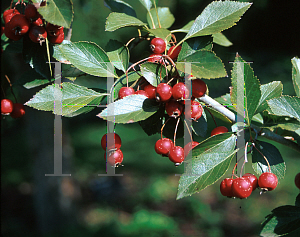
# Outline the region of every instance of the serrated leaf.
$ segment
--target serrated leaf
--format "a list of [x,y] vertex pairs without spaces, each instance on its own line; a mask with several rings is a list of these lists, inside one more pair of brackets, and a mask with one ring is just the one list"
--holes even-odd
[[58,47],[61,53],[68,61],[80,70],[88,74],[100,77],[118,77],[114,73],[113,69],[111,72],[110,67],[113,68],[113,67],[107,55],[103,49],[96,44],[91,42],[77,42],[73,43],[69,41],[68,43],[62,44]]
[[210,3],[196,19],[188,33],[184,39],[200,36],[209,35],[217,33],[234,26],[236,22],[240,20],[241,17],[245,12],[251,5],[251,3],[246,3],[230,1],[215,1]]
[[[157,14],[155,8],[151,9],[147,14],[147,21],[149,26],[153,27],[150,15],[151,13],[152,19],[153,19],[155,28],[166,28],[166,29],[172,26],[175,21],[175,19],[173,15],[170,11],[168,7],[158,7],[157,10]],[[159,19],[161,26],[161,27],[159,26],[157,17]],[[157,15],[158,12],[158,17]]]
[[204,109],[202,115],[197,121],[192,121],[192,129],[194,133],[198,136],[205,137],[207,132],[207,117]]
[[265,237],[278,236],[291,236],[286,234],[295,234],[293,236],[298,236],[297,233],[299,234],[300,232],[300,207],[288,205],[285,206],[281,206],[274,209],[271,214],[266,217],[266,219],[262,225],[262,229],[260,235],[261,236]]
[[[55,25],[62,26],[66,28],[69,28],[73,19],[73,13],[74,15],[73,9],[73,5],[71,1],[69,0],[47,0],[46,5],[39,8],[38,11],[43,17],[46,21],[51,23]],[[32,0],[33,3],[39,3],[42,1],[38,0]]]
[[169,42],[171,38],[171,32],[168,30],[163,28],[160,28],[156,29],[144,29],[147,31],[152,34],[156,37],[164,39],[167,42]]
[[281,96],[283,91],[283,86],[281,82],[279,81],[273,81],[273,82],[266,84],[260,86],[261,93],[261,97],[257,108],[256,113],[259,113],[265,110],[269,107],[266,101]]
[[213,37],[213,42],[225,47],[229,47],[229,46],[233,45],[232,42],[229,41],[225,35],[220,32],[218,33],[216,33],[212,35]]
[[[255,113],[261,97],[260,86],[259,80],[254,75],[253,69],[249,66],[251,65],[247,63],[238,55],[235,59],[233,68],[232,73],[232,87],[231,100],[233,105],[238,109],[237,113],[240,115],[245,115],[245,120],[248,125],[250,125],[252,118]],[[238,100],[240,104],[244,102],[244,106],[237,106]],[[244,93],[238,93],[238,90],[242,91],[244,89]],[[244,94],[244,97],[241,96]]]
[[291,60],[292,64],[292,78],[295,92],[298,97],[300,97],[300,59],[296,57],[295,57]]
[[296,97],[284,96],[277,98],[267,101],[268,104],[271,109],[272,113],[278,116],[286,116],[297,119],[299,122],[300,120],[300,98]]
[[148,10],[146,11],[150,11],[150,10],[152,6],[152,1],[150,0],[139,0],[142,5]]
[[179,53],[177,61],[179,62],[183,62],[185,58],[203,49],[208,50],[210,51],[212,48],[212,40],[213,40],[211,36],[204,36],[206,37],[193,38],[186,41],[182,44],[182,48]]
[[107,54],[110,60],[116,68],[124,72],[127,70],[129,63],[129,51],[127,47],[120,42],[116,40],[111,40],[111,38],[106,46],[106,48]]
[[180,32],[184,33],[188,33],[190,29],[195,21],[193,20],[191,21],[183,27],[181,28],[176,30],[172,30],[172,33]]
[[[97,98],[101,98],[107,94],[99,93],[95,91],[82,86],[77,85],[72,83],[65,82],[60,85],[56,84],[49,85],[40,91],[31,99],[26,103],[26,105],[34,108],[40,110],[47,111],[51,111],[58,115],[66,115],[72,113],[89,104],[89,103]],[[55,101],[61,101],[61,111],[55,110]]]
[[121,0],[104,0],[104,5],[113,12],[115,12],[124,13],[131,16],[136,17],[136,13],[132,6],[125,2]]
[[252,166],[255,172],[259,175],[260,175],[265,172],[269,172],[268,164],[264,158],[257,150],[258,149],[267,159],[269,163],[271,168],[271,172],[275,174],[276,175],[278,179],[280,179],[284,178],[285,174],[286,166],[278,149],[273,145],[269,143],[260,141],[255,142],[257,149],[253,149],[252,160]]
[[113,13],[110,13],[106,21],[105,30],[108,31],[114,31],[120,28],[131,26],[143,26],[147,25],[147,24],[134,17],[121,13],[111,12]]
[[193,76],[195,77],[208,79],[215,78],[225,77],[227,74],[225,70],[224,65],[220,59],[214,54],[216,53],[206,50],[200,50],[190,55],[184,59],[184,61],[177,62],[177,69],[183,72],[185,71],[185,65],[183,65],[187,62],[190,62]]
[[97,116],[103,119],[117,123],[131,123],[141,121],[146,119],[152,115],[157,111],[159,107],[157,103],[153,100],[148,99],[146,96],[140,95],[131,95],[125,97],[110,104],[99,114]]
[[228,169],[232,159],[235,155],[236,137],[233,133],[227,133],[226,134],[222,134],[211,137],[201,143],[193,149],[192,158],[186,166],[186,172],[180,177],[178,189],[177,198],[178,199],[191,195],[200,191],[210,185],[214,183],[221,178]]
[[163,66],[159,64],[153,63],[144,63],[140,65],[140,68],[142,76],[152,85],[156,87],[166,75],[166,68]]
[[53,46],[53,52],[52,56],[58,61],[64,64],[71,64],[65,57],[60,50],[61,45],[64,44],[72,44],[72,42],[68,40],[62,40],[64,41],[60,44],[56,45]]

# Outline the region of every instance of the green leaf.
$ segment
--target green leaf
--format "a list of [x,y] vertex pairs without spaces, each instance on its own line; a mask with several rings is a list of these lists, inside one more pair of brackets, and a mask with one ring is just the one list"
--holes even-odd
[[[236,56],[232,72],[232,89],[231,100],[233,105],[237,108],[237,101],[242,102],[244,101],[244,105],[243,108],[239,107],[240,109],[237,114],[244,115],[245,112],[245,120],[248,125],[250,125],[252,118],[255,113],[260,100],[261,95],[260,86],[259,80],[254,75],[253,69],[251,68],[249,64],[244,61],[240,56]],[[239,90],[244,90],[244,97],[237,91]]]
[[[114,91],[113,89],[115,99],[118,98],[118,93],[121,88],[127,86],[127,82],[126,75],[124,74],[115,82],[114,87]],[[129,72],[128,75],[128,83],[129,87],[130,85],[141,77],[138,73],[134,72]],[[111,90],[110,94],[112,92]]]
[[207,132],[207,117],[204,109],[202,115],[197,121],[192,121],[192,129],[194,133],[198,136],[205,137]]
[[[73,113],[87,105],[97,98],[102,99],[106,94],[99,93],[85,87],[81,86],[71,83],[65,82],[60,85],[54,84],[50,85],[46,87],[40,91],[31,99],[26,103],[26,105],[34,108],[40,110],[47,111],[51,111],[56,114],[65,116],[66,115]],[[62,105],[62,110],[60,111],[55,110],[55,101],[61,101]]]
[[295,57],[291,60],[292,64],[292,78],[295,91],[297,96],[300,97],[300,59],[296,57]]
[[260,86],[261,93],[261,97],[257,108],[256,113],[259,113],[269,108],[267,101],[268,100],[281,96],[283,91],[283,86],[281,82],[279,81],[273,81],[273,82],[266,84]]
[[116,68],[123,71],[124,73],[127,69],[129,64],[129,51],[127,47],[120,42],[116,40],[111,40],[111,38],[106,46],[106,48],[107,54],[110,60]]
[[109,70],[109,64],[113,69],[113,67],[105,51],[96,44],[91,42],[77,42],[73,43],[69,41],[68,43],[62,44],[58,47],[62,55],[72,64],[80,70],[88,74],[100,77],[118,77],[114,73],[114,71]]
[[85,73],[80,70],[72,65],[67,65],[69,66],[67,69],[65,65],[67,64],[62,64],[62,69],[63,69],[62,73],[62,77],[64,77],[72,81],[75,81],[77,77],[85,75]]
[[146,96],[140,95],[131,95],[125,97],[110,104],[100,114],[96,115],[101,118],[112,122],[119,123],[131,123],[141,121],[146,119],[155,113],[156,113],[159,107],[157,103],[153,100],[148,99]]
[[[69,28],[73,19],[73,13],[74,15],[73,9],[73,5],[71,1],[69,0],[47,0],[46,5],[39,8],[38,11],[43,17],[46,21],[51,23],[55,25],[62,26],[66,28]],[[40,0],[32,0],[33,3],[39,3],[42,1]]]
[[110,13],[106,21],[105,30],[108,31],[114,31],[120,28],[131,26],[144,26],[147,24],[134,17],[121,13],[111,12],[113,13]]
[[54,81],[56,79],[51,79],[51,81],[50,81],[47,79],[36,79],[30,82],[28,82],[23,85],[26,89],[30,89],[43,85],[47,84]]
[[285,206],[281,206],[274,209],[271,214],[266,217],[266,219],[262,225],[262,229],[260,235],[261,236],[265,237],[278,236],[290,236],[286,234],[293,234],[292,236],[300,236],[296,234],[298,233],[299,235],[300,229],[300,207],[296,206],[286,205]]
[[172,140],[174,139],[174,132],[176,128],[176,126],[177,126],[177,130],[176,135],[176,139],[178,139],[183,138],[184,134],[184,124],[183,119],[180,119],[178,126],[177,125],[177,122],[179,118],[174,118],[170,117],[167,115],[165,115],[164,121],[166,121],[165,128],[164,126],[163,132],[163,136]]
[[148,10],[146,11],[150,11],[150,10],[152,6],[152,1],[150,0],[139,0],[142,5]]
[[142,76],[152,85],[156,87],[160,82],[166,75],[166,68],[160,64],[152,63],[144,63],[140,65],[140,68]]
[[212,48],[212,40],[213,40],[211,36],[207,36],[203,37],[193,38],[186,41],[182,44],[182,49],[181,49],[177,59],[179,62],[183,62],[187,57],[203,49],[209,50],[209,52]]
[[145,30],[152,34],[156,37],[164,39],[167,42],[169,42],[171,38],[171,32],[168,30],[163,28],[159,28],[157,29],[149,29]]
[[151,9],[147,14],[147,19],[148,25],[152,27],[152,22],[150,17],[150,13],[154,22],[155,28],[168,28],[172,26],[175,21],[175,19],[173,15],[170,11],[168,7],[158,7],[157,10],[159,19],[161,26],[162,27],[159,27],[157,16],[155,8]]
[[211,107],[207,106],[206,108],[209,110],[214,117],[223,121],[227,123],[233,124],[231,123],[233,123],[228,117],[216,110]]
[[280,116],[287,116],[292,118],[296,118],[299,122],[300,120],[300,98],[296,97],[284,96],[278,98],[272,99],[267,102],[273,114]]
[[180,32],[184,33],[188,33],[190,29],[195,21],[193,20],[191,21],[183,27],[179,29],[175,30],[170,31],[173,33]]
[[132,6],[125,2],[121,0],[104,0],[104,5],[113,12],[124,13],[131,16],[136,17],[136,13]]
[[213,42],[225,47],[229,47],[229,46],[233,45],[232,42],[231,42],[227,39],[225,35],[220,32],[218,33],[216,33],[212,35],[213,37]]
[[218,33],[235,25],[236,22],[240,20],[240,18],[251,5],[251,3],[245,3],[230,1],[214,1],[210,3],[196,19],[185,38],[184,39],[200,36],[209,35],[213,34]]
[[160,133],[162,125],[163,125],[163,118],[165,113],[165,109],[164,106],[161,106],[157,112],[146,119],[139,122],[140,125],[146,134],[149,136],[153,135],[157,133]]
[[233,133],[226,133],[211,137],[201,143],[193,149],[192,158],[186,165],[186,172],[180,177],[178,189],[177,198],[178,199],[191,195],[200,191],[210,185],[214,183],[222,177],[228,169],[232,159],[235,155],[236,137]]
[[256,145],[257,149],[253,149],[252,160],[252,166],[255,172],[259,175],[260,175],[265,172],[269,172],[269,169],[266,161],[264,158],[257,150],[258,149],[267,159],[270,165],[272,173],[276,174],[277,178],[279,179],[283,179],[285,175],[286,166],[278,149],[273,145],[269,143],[260,141],[257,140]]
[[225,77],[227,74],[225,70],[224,65],[220,59],[214,54],[216,53],[206,50],[200,50],[190,55],[184,59],[184,61],[177,62],[177,66],[178,70],[184,72],[185,68],[185,63],[190,61],[191,65],[192,73],[194,77],[210,79],[212,78],[216,78]]

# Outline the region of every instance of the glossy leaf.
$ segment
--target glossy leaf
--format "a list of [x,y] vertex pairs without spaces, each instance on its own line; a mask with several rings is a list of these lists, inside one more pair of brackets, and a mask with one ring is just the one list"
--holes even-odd
[[159,19],[161,26],[162,27],[159,27],[156,10],[154,8],[147,12],[147,19],[148,25],[152,27],[152,22],[150,17],[150,13],[154,22],[155,28],[164,28],[166,29],[172,26],[175,21],[175,19],[173,15],[170,11],[168,7],[158,7],[157,10]]
[[284,96],[278,98],[272,99],[267,102],[269,106],[271,109],[272,113],[278,116],[287,116],[292,118],[296,118],[299,122],[300,120],[300,98],[296,97]]
[[[232,72],[232,87],[231,100],[233,105],[237,108],[237,101],[242,102],[244,101],[244,106],[240,107],[239,108],[238,114],[243,115],[245,114],[245,120],[248,125],[250,124],[253,117],[255,113],[261,97],[260,85],[259,81],[255,75],[254,77],[254,72],[250,65],[243,60],[240,56],[236,56]],[[238,90],[244,90],[244,98],[241,96],[243,93],[238,93]]]
[[[63,116],[68,114],[73,113],[87,105],[92,101],[98,98],[101,99],[107,94],[100,93],[82,86],[77,85],[72,83],[65,82],[60,85],[54,84],[50,85],[46,87],[40,91],[31,99],[26,103],[27,106],[32,107],[39,110],[47,111],[51,111],[58,115],[63,115]],[[61,101],[61,110],[59,111],[55,110],[55,101]]]
[[73,43],[69,41],[68,43],[62,44],[58,47],[62,55],[72,64],[80,70],[88,74],[101,77],[118,77],[114,73],[113,69],[113,65],[111,64],[109,59],[105,51],[96,44],[91,42],[77,42]]
[[200,50],[190,55],[183,60],[182,58],[180,62],[177,62],[177,69],[183,72],[185,71],[185,64],[186,62],[190,62],[193,75],[195,77],[208,79],[215,78],[225,77],[227,74],[225,70],[224,65],[220,59],[213,52],[206,50]]
[[153,63],[145,63],[140,65],[140,68],[142,76],[151,84],[156,87],[160,82],[166,75],[166,68],[163,66],[159,64]]
[[109,40],[108,44],[106,46],[106,51],[108,56],[110,60],[116,68],[124,72],[127,70],[129,63],[129,51],[127,47],[120,42],[116,40]]
[[256,113],[259,113],[269,108],[267,101],[268,100],[281,96],[283,91],[283,86],[281,82],[279,81],[273,81],[273,82],[266,84],[260,86],[261,93],[261,97],[257,108]]
[[[62,26],[66,28],[69,28],[73,19],[74,12],[73,11],[73,5],[71,1],[69,0],[47,0],[46,5],[39,8],[38,11],[43,17],[46,21],[51,23],[55,25]],[[38,0],[32,0],[33,3],[39,3],[42,1]]]
[[204,109],[202,115],[197,121],[192,121],[192,129],[194,133],[198,136],[205,137],[207,132],[207,117]]
[[144,26],[147,24],[134,17],[127,15],[123,13],[111,12],[113,13],[110,13],[106,21],[105,30],[108,31],[114,31],[120,28],[131,26]]
[[235,155],[236,137],[233,133],[227,133],[226,134],[222,134],[211,137],[201,143],[193,149],[192,158],[186,165],[186,172],[180,177],[178,189],[177,198],[178,199],[191,195],[200,191],[208,186],[213,184],[223,176],[228,169],[232,159]]
[[132,6],[125,2],[121,0],[104,0],[104,5],[113,12],[124,13],[131,16],[136,17],[136,13]]
[[299,98],[300,96],[300,59],[296,57],[295,57],[291,60],[292,62],[292,78],[295,91],[296,94]]
[[146,134],[149,136],[153,135],[157,133],[160,133],[162,125],[163,125],[163,118],[165,113],[165,109],[162,105],[157,112],[146,119],[142,121],[139,122],[140,125]]
[[218,33],[235,25],[236,22],[240,20],[240,18],[251,5],[251,3],[238,2],[232,1],[214,1],[210,3],[196,19],[185,38],[186,39],[199,36],[209,35],[213,34]]
[[152,7],[152,1],[150,0],[139,0],[142,5],[148,10],[146,11],[150,11],[150,10]]
[[259,175],[260,175],[265,172],[269,172],[269,169],[266,161],[262,155],[257,151],[257,149],[266,157],[269,163],[271,168],[271,172],[275,174],[276,175],[278,179],[280,179],[284,178],[285,174],[286,166],[278,149],[273,145],[269,143],[260,141],[256,141],[256,148],[258,149],[253,148],[252,161],[252,166],[255,172]]
[[119,123],[131,123],[141,121],[146,119],[158,111],[158,104],[154,101],[149,99],[145,96],[141,95],[133,95],[127,96],[108,105],[106,109],[104,109],[100,114],[96,115],[101,118],[112,122]]
[[212,35],[213,37],[213,42],[220,45],[225,47],[229,47],[229,46],[233,45],[232,42],[229,41],[225,35],[220,32],[218,33],[216,33]]

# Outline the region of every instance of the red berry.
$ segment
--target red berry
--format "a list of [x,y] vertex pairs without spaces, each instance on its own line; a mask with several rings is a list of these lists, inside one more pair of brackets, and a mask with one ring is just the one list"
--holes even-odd
[[23,104],[19,103],[14,103],[13,107],[13,111],[10,114],[11,117],[14,118],[19,118],[25,115],[25,109]]
[[156,54],[154,53],[150,55],[148,59],[148,62],[158,63],[162,63],[163,61],[162,54]]
[[64,38],[64,32],[60,33],[59,35],[55,36],[49,36],[48,38],[50,43],[51,42],[53,44],[59,44],[63,42]]
[[258,184],[260,188],[267,191],[271,191],[275,189],[276,188],[278,183],[278,179],[276,175],[274,173],[266,172],[262,174],[261,174],[258,180]]
[[21,14],[17,14],[13,16],[10,21],[10,27],[14,30],[16,35],[22,35],[26,34],[29,30],[30,26],[30,22],[28,20],[25,16],[26,15]]
[[195,141],[193,141],[188,143],[184,146],[185,158],[191,150],[198,145],[199,145],[199,142]]
[[232,184],[232,192],[234,197],[241,198],[241,199],[246,198],[250,196],[252,192],[252,186],[249,180],[244,178],[235,178]]
[[10,23],[11,18],[17,14],[21,14],[20,13],[17,9],[11,9],[4,11],[3,16],[3,18],[6,25],[9,21]]
[[242,176],[242,177],[249,180],[252,186],[252,191],[254,191],[258,186],[258,181],[257,177],[253,174],[249,173],[247,173]]
[[219,127],[214,128],[211,133],[211,137],[212,136],[228,132],[228,129],[227,128],[223,126],[219,126]]
[[48,36],[56,36],[62,33],[64,28],[64,27],[59,26],[51,24],[52,23],[47,23],[46,28],[46,30],[48,34]]
[[148,94],[148,98],[151,99],[155,99],[156,97],[156,87],[152,86],[154,85],[148,84],[150,85],[146,85],[144,88],[144,91]]
[[178,47],[174,46],[171,46],[167,53],[168,56],[174,61],[176,60],[181,50],[182,46],[176,46]]
[[114,142],[114,146],[113,144],[109,144],[108,148],[107,146],[108,144],[107,141],[107,134],[104,134],[102,138],[101,139],[101,145],[104,150],[109,150],[117,148],[120,148],[121,146],[121,139],[119,135],[115,133],[113,133],[109,133],[108,138],[112,137],[112,134],[113,134],[114,140],[115,141],[110,141],[113,143]]
[[148,97],[148,95],[145,90],[139,90],[134,93],[136,94],[143,95],[147,97]]
[[151,50],[156,54],[160,54],[164,52],[166,48],[166,44],[164,40],[161,38],[155,38],[151,40],[150,45]]
[[36,7],[32,4],[30,4],[26,6],[24,13],[27,19],[30,19],[28,20],[32,19],[36,18],[36,17],[38,13]]
[[295,184],[298,189],[300,189],[300,173],[298,173],[295,177]]
[[[107,162],[110,166],[114,166],[116,167],[120,164],[122,163],[123,159],[123,154],[121,150],[119,149],[118,149],[108,152]],[[104,157],[106,161],[106,159],[107,153],[105,151]]]
[[44,42],[47,37],[47,33],[44,27],[42,26],[34,26],[30,29],[29,34],[29,38],[35,43],[40,43]]
[[42,18],[38,17],[36,20],[32,21],[31,25],[34,26],[34,25],[37,26],[43,26],[43,22]]
[[172,94],[174,99],[176,100],[188,98],[189,94],[189,92],[187,88],[184,83],[180,82],[176,84],[175,84],[172,89]]
[[234,179],[230,178],[227,178],[223,180],[220,185],[220,191],[223,196],[230,197],[234,197],[233,191],[232,190],[232,186]]
[[171,149],[172,147],[173,149],[173,143],[171,139],[167,138],[161,138],[163,139],[159,139],[155,144],[155,150],[157,154],[165,155],[166,156],[168,155]]
[[158,95],[158,97],[161,102],[165,102],[169,100],[172,96],[172,87],[166,83],[161,83],[157,86],[156,91]]
[[191,119],[196,121],[201,117],[203,112],[203,108],[201,104],[197,101],[191,101]]
[[180,116],[183,110],[183,105],[180,103],[174,100],[172,100],[168,101],[165,105],[165,108],[168,115],[171,117],[178,118],[176,117]]
[[182,147],[178,146],[174,146],[173,149],[172,147],[168,156],[170,160],[174,163],[175,163],[176,166],[180,165],[184,160],[185,156],[184,155],[184,149]]
[[199,79],[195,79],[193,80],[192,81],[192,96],[194,96],[196,98],[202,97],[205,93],[207,89],[206,83]]
[[13,102],[9,99],[2,99],[1,102],[1,114],[6,115],[10,114],[13,110]]
[[121,99],[127,96],[132,95],[135,93],[134,89],[130,87],[122,87],[119,91],[118,95],[119,99]]
[[14,41],[17,41],[21,39],[22,37],[22,35],[17,35],[16,36],[15,31],[11,26],[10,22],[8,22],[5,26],[4,33],[6,37]]

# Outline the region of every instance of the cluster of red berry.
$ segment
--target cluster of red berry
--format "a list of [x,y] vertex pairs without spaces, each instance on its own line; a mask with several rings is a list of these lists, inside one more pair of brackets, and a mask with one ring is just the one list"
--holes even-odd
[[266,173],[262,173],[258,179],[257,178],[256,176],[250,173],[247,173],[240,177],[234,179],[232,178],[227,178],[222,181],[220,185],[220,190],[222,195],[225,196],[232,198],[232,197],[241,198],[241,199],[249,197],[253,191],[259,187],[263,191],[270,191],[274,190],[277,186],[278,182],[277,176],[273,173],[269,172],[264,172]]
[[[121,146],[121,139],[119,135],[115,133],[111,133],[113,134],[104,134],[101,140],[101,144],[102,148],[106,151],[104,155],[104,158],[110,166],[114,166],[116,167],[120,165],[122,163],[123,159],[123,154],[120,148]],[[109,142],[108,144],[108,139],[110,136],[114,136],[114,143],[110,144]]]
[[50,43],[56,44],[60,44],[64,39],[64,28],[61,26],[54,25],[50,23],[46,23],[42,16],[38,12],[36,7],[32,4],[28,4],[24,10],[24,14],[22,14],[15,8],[4,11],[3,15],[3,19],[5,23],[5,25],[2,29],[7,37],[12,40],[17,41],[21,39],[24,35],[28,34],[29,38],[35,43],[44,43],[47,37]]
[[2,99],[1,102],[1,114],[4,115],[9,115],[13,118],[19,118],[25,115],[25,109],[23,105],[24,104],[18,103],[13,103],[12,100],[8,99]]

